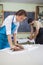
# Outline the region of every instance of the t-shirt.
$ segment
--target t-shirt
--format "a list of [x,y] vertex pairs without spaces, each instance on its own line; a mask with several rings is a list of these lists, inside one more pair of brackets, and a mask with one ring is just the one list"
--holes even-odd
[[[14,23],[14,25],[16,25],[16,29],[15,29],[14,33],[17,33],[18,27],[19,27],[19,22],[16,21],[16,15],[9,15],[8,17],[5,18],[5,20],[3,21],[3,23],[1,27],[5,26],[6,27],[6,35],[8,35],[11,34],[11,25],[12,25],[12,22]],[[13,19],[14,18],[14,19]],[[12,21],[13,20],[13,21]]]
[[42,23],[38,21],[34,21],[33,27],[39,30],[39,29],[43,27]]

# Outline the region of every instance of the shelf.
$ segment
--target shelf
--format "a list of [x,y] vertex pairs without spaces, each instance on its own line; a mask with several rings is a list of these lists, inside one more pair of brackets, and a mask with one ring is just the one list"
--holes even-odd
[[43,17],[43,6],[36,6],[36,17],[35,15],[36,20],[39,18]]
[[39,16],[43,16],[43,13],[40,13]]
[[0,27],[2,25],[3,19],[3,4],[0,4]]

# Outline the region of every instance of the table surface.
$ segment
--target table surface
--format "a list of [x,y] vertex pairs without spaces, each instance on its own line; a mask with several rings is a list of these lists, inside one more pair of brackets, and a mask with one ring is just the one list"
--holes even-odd
[[[43,45],[36,45],[36,46],[38,46],[38,48],[32,51],[28,51],[29,52],[23,53],[23,54],[17,54],[15,55],[15,54],[9,54],[9,53],[6,53],[4,51],[0,51],[0,65],[43,65]],[[34,44],[35,45],[35,44]]]

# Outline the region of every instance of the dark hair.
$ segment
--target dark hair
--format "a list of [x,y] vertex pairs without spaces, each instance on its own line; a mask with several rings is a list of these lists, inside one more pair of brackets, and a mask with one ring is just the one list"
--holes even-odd
[[30,18],[28,20],[28,24],[33,22],[31,21],[34,21],[34,19]]
[[23,15],[27,17],[27,14],[25,10],[22,9],[18,11],[17,10],[16,15],[20,16]]

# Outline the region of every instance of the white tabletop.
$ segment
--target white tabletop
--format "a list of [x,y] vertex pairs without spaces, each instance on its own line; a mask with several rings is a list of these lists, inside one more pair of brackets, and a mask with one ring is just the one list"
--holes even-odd
[[[26,49],[24,51],[18,51],[18,52],[17,51],[16,52],[8,53],[9,51],[5,51],[4,49],[3,51],[0,51],[0,65],[43,65],[43,45],[30,45],[29,49],[27,49],[27,46]],[[33,46],[34,47],[34,49],[30,47]],[[31,48],[31,50],[29,50]],[[36,47],[36,48],[35,48]],[[32,49],[33,49],[33,50]]]

